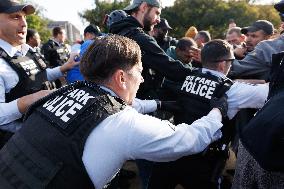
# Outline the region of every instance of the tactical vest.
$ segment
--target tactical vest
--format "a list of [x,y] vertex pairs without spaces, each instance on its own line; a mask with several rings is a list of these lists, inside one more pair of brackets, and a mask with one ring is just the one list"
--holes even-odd
[[213,75],[209,73],[202,73],[200,68],[199,70],[194,70],[191,75],[187,76],[182,84],[180,88],[178,100],[177,100],[180,107],[181,107],[182,111],[178,113],[175,117],[175,123],[179,124],[180,123],[185,123],[190,124],[196,120],[201,118],[203,116],[208,114],[212,108],[210,106],[210,100],[214,97],[220,97],[224,95],[227,90],[229,90],[230,86],[232,85],[232,81],[228,79],[224,79]]
[[10,90],[10,92],[5,94],[6,102],[9,102],[26,95],[39,91],[43,89],[51,89],[55,88],[53,83],[52,83],[47,80],[46,65],[41,56],[41,55],[36,52],[33,52],[30,48],[25,57],[11,57],[0,47],[0,57],[4,59],[11,67],[17,74],[19,78],[19,81],[15,87]]
[[247,149],[260,165],[263,168],[269,171],[278,171],[283,172],[284,170],[284,132],[284,91],[282,87],[282,90],[273,96],[256,115],[252,119],[248,124],[240,128],[240,138],[245,148]]
[[59,63],[59,65],[54,65],[54,63],[53,62],[49,62],[50,66],[53,67],[60,66],[67,62],[68,58],[70,53],[65,44],[60,45],[60,46],[55,42],[53,40],[49,40],[48,43],[52,49],[53,49],[55,53],[51,53],[50,56],[56,56],[55,60],[56,59],[57,59]]
[[60,189],[64,188],[73,189],[83,188],[86,189],[95,188],[89,177],[82,161],[83,152],[86,140],[94,128],[105,119],[109,116],[118,112],[125,108],[125,104],[121,99],[111,96],[93,83],[82,81],[62,88],[48,96],[36,102],[29,110],[25,118],[27,118],[21,130],[19,130],[3,148],[0,153],[0,188],[10,189],[8,188]]

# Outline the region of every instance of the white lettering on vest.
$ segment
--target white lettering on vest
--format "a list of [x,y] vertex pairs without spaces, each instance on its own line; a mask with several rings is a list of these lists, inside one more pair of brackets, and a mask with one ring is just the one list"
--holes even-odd
[[185,91],[188,93],[194,94],[199,96],[204,97],[208,99],[211,99],[215,89],[218,83],[209,79],[199,77],[191,76],[187,76],[181,88],[181,91]]
[[67,111],[66,112],[60,119],[64,121],[65,122],[66,122],[71,118],[67,116],[69,115],[68,114],[74,115],[75,113],[76,115],[76,111],[74,110],[75,108],[79,110],[84,106],[79,105],[81,104],[76,103]]
[[68,105],[68,106],[72,106],[74,103],[74,101],[73,100],[69,100],[61,106],[56,112],[55,115],[58,117],[64,114],[65,112],[66,111],[62,110],[64,107]]

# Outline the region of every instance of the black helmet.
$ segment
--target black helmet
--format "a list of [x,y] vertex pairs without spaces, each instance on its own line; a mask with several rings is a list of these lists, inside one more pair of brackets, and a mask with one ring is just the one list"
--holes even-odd
[[124,18],[126,18],[128,16],[126,12],[122,10],[115,10],[111,12],[108,16],[106,21],[106,25],[109,29],[111,25],[112,24],[121,20]]
[[283,13],[284,13],[284,0],[281,0],[281,1],[275,4],[274,7],[278,12]]

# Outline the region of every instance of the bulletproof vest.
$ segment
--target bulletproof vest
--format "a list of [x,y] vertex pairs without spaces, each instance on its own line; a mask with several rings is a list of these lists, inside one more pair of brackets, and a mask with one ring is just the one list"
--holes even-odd
[[0,188],[10,189],[11,188],[60,189],[65,188],[72,189],[85,188],[83,189],[95,188],[89,177],[82,161],[82,156],[87,138],[96,126],[109,116],[118,112],[126,108],[124,103],[120,98],[113,97],[94,84],[86,81],[82,81],[62,88],[38,101],[28,110],[23,127],[13,136],[3,148],[0,153]]
[[55,56],[55,57],[51,59],[55,59],[59,60],[56,62],[60,64],[55,66],[53,62],[49,62],[50,66],[53,67],[60,66],[67,62],[69,55],[70,54],[68,49],[65,44],[60,45],[60,46],[55,42],[53,40],[49,40],[48,43],[53,50],[52,51],[54,52],[51,52],[50,56]]
[[[163,79],[163,77],[154,70],[150,68],[146,65],[143,65],[143,69],[142,74],[144,81],[145,82],[141,83],[138,91],[136,96],[139,98],[144,99],[153,99],[160,98],[157,93],[156,91],[160,86]],[[124,29],[117,34],[124,36],[125,36],[136,41],[139,41],[139,38],[137,36],[137,34],[141,33],[145,33],[143,29],[139,27],[131,27]],[[142,58],[145,53],[142,48],[141,50]]]
[[5,94],[6,100],[6,102],[9,102],[26,95],[31,94],[40,90],[45,89],[53,89],[54,85],[47,80],[46,65],[41,56],[41,55],[36,52],[33,52],[30,48],[29,50],[26,55],[27,56],[21,57],[17,56],[11,57],[2,49],[0,47],[0,57],[2,57],[11,67],[17,74],[19,78],[19,81],[15,87],[10,90],[10,92]]
[[232,84],[232,81],[226,78],[224,79],[213,75],[209,73],[202,73],[200,68],[199,70],[194,70],[191,74],[186,77],[180,88],[178,99],[178,103],[182,110],[182,111],[175,115],[175,124],[184,123],[190,124],[194,121],[209,113],[212,108],[210,106],[210,100],[214,97],[222,97]]
[[283,150],[284,142],[284,107],[284,89],[283,89],[273,96],[256,115],[252,119],[248,124],[243,127],[239,128],[239,133],[241,141],[244,146],[250,153],[263,169],[270,171],[277,171],[284,172],[284,148]]

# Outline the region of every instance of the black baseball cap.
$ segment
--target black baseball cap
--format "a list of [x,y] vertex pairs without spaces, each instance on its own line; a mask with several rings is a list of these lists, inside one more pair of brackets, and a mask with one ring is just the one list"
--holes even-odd
[[84,30],[84,34],[89,33],[96,34],[94,35],[100,36],[103,34],[101,33],[99,27],[95,25],[90,24],[90,25],[87,26]]
[[172,28],[169,24],[167,20],[163,18],[161,18],[159,23],[154,26],[155,28],[159,28],[171,30]]
[[33,14],[35,12],[35,8],[32,5],[28,4],[23,4],[19,2],[21,1],[15,0],[0,0],[0,13],[4,13],[9,14],[21,11],[24,11],[26,14],[27,15]]
[[261,30],[262,30],[268,35],[272,35],[274,32],[274,27],[272,23],[266,20],[258,20],[254,22],[251,26],[245,27],[241,29],[241,33],[246,34],[249,32],[255,32]]

